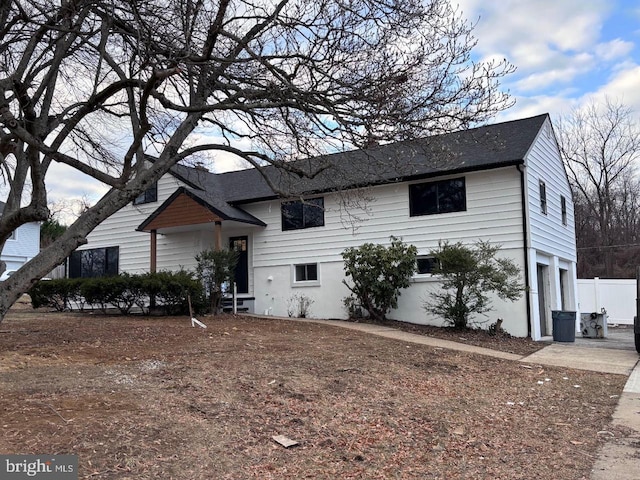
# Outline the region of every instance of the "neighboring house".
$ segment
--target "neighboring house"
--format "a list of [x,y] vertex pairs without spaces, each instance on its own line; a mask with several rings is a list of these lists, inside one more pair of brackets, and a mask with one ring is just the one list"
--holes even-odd
[[[18,269],[28,261],[39,253],[40,249],[40,224],[37,222],[34,222],[23,225],[13,232],[12,236],[7,240],[0,255],[0,259],[6,263],[6,271],[14,271]],[[2,215],[5,206],[5,202],[0,202],[0,216]]]
[[313,300],[309,316],[324,318],[346,318],[343,298],[347,296],[341,253],[347,248],[368,242],[388,244],[391,234],[419,248],[419,269],[409,289],[403,290],[398,307],[388,317],[415,323],[442,323],[424,312],[423,304],[430,291],[438,287],[438,279],[430,274],[429,252],[442,240],[469,243],[482,239],[502,245],[500,254],[514,259],[521,267],[528,292],[517,303],[494,301],[495,311],[482,320],[504,319],[503,327],[513,335],[537,338],[551,334],[551,310],[577,310],[575,233],[571,194],[548,114],[414,141],[397,143],[295,162],[294,167],[322,171],[310,179],[269,167],[263,170],[274,186],[297,194],[287,199],[279,197],[255,168],[215,175],[203,169],[178,166],[137,199],[101,224],[88,236],[88,244],[70,257],[70,276],[82,276],[195,268],[194,255],[205,249],[230,246],[241,252],[235,280],[244,306],[259,314],[286,316],[295,296],[301,294]]

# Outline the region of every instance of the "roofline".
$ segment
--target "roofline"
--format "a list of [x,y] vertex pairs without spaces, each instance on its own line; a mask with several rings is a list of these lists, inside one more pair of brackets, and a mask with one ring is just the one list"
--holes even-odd
[[265,223],[251,215],[252,218],[255,218],[256,222],[250,222],[240,219],[231,217],[225,214],[189,190],[188,188],[181,186],[168,198],[142,223],[136,228],[136,231],[145,231],[146,226],[152,222],[156,218],[181,194],[185,194],[200,205],[207,209],[224,220],[231,221],[237,221],[243,223],[247,223],[262,226],[266,226]]
[[[186,184],[192,188],[199,190],[203,190],[202,185],[198,185],[176,172],[174,167],[178,166],[177,162],[176,164],[172,165],[167,172],[179,180]],[[145,153],[145,160],[149,161],[154,164],[157,159]],[[187,168],[191,168],[186,166],[182,165],[182,167]]]
[[[470,173],[520,165],[525,165],[525,159],[518,159],[505,162],[494,164],[463,168],[459,168],[443,171],[434,172],[398,177],[392,180],[381,180],[376,182],[372,182],[359,184],[353,184],[345,187],[341,190],[347,190],[393,184],[431,178],[435,178],[466,173]],[[259,197],[243,200],[228,202],[232,205],[242,205],[283,198],[282,196],[275,194],[274,195]],[[299,194],[301,196],[314,195],[339,191],[337,188],[328,188],[326,189],[310,190]]]

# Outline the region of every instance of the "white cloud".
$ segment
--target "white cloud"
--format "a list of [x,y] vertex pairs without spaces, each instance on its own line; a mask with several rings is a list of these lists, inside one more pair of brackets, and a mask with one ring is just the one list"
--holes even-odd
[[601,102],[606,97],[623,103],[640,114],[640,65],[631,65],[627,68],[616,72],[610,79],[608,83],[602,86],[593,93],[585,96],[585,102],[589,99],[594,99]]
[[595,49],[596,54],[601,60],[609,61],[626,56],[632,52],[635,46],[634,43],[617,38],[611,41],[597,45]]

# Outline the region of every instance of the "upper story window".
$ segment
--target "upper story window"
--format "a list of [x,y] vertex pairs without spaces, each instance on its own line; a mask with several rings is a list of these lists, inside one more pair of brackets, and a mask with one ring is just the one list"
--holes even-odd
[[567,207],[566,198],[562,195],[560,199],[561,201],[561,208],[562,224],[566,226],[568,224],[567,215]]
[[546,186],[545,182],[541,181],[539,183],[540,205],[541,213],[545,215],[547,215],[547,201]]
[[9,235],[8,240],[16,240],[17,238],[17,230],[15,230]]
[[466,209],[466,196],[465,177],[459,178],[409,185],[410,216],[415,216],[465,211]]
[[324,197],[319,197],[305,200],[303,201],[299,200],[286,202],[283,202],[281,207],[282,219],[282,231],[309,228],[314,227],[324,226]]
[[119,265],[119,247],[109,247],[105,248],[99,248],[77,251],[72,252],[69,258],[69,278],[86,278],[112,276],[118,275]]
[[137,205],[155,202],[157,201],[157,182],[150,187],[133,200],[133,205]]

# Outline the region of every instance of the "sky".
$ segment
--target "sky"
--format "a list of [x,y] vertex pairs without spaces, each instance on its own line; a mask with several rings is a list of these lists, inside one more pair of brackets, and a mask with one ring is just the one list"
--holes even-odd
[[[554,118],[568,114],[575,108],[590,102],[602,100],[606,97],[633,108],[640,120],[640,1],[634,0],[458,0],[459,9],[465,18],[476,24],[474,31],[477,43],[474,53],[476,60],[506,59],[516,67],[516,72],[502,81],[502,85],[517,101],[512,108],[498,115],[494,121],[502,121],[548,113]],[[83,197],[94,202],[106,191],[106,187],[68,170],[57,169],[53,171],[48,181],[50,196],[54,199],[74,200]],[[219,172],[237,168],[238,163],[226,160],[213,166]]]

